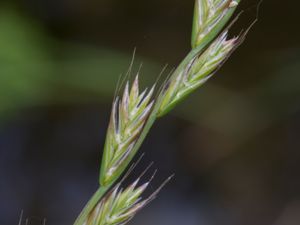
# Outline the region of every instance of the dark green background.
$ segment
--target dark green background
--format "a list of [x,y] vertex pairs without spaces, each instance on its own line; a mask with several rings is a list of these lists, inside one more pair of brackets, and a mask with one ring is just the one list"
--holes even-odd
[[[20,213],[24,209],[24,221],[27,217],[30,224],[41,224],[42,218],[47,218],[47,224],[60,225],[71,224],[82,207],[97,187],[98,170],[113,94],[119,75],[127,70],[134,47],[138,47],[135,68],[143,61],[142,80],[143,86],[150,85],[157,77],[163,66],[168,63],[170,69],[178,64],[189,50],[193,4],[192,0],[20,0],[9,0],[0,2],[0,224],[18,224]],[[258,21],[242,45],[213,79],[174,110],[171,114],[157,122],[141,150],[147,154],[137,169],[137,173],[153,160],[159,172],[149,191],[153,191],[171,173],[177,174],[172,182],[163,190],[158,199],[138,215],[130,224],[196,225],[296,225],[300,223],[299,175],[300,167],[300,28],[299,0],[264,0],[258,12]],[[239,9],[245,12],[232,30],[232,35],[236,35],[257,17],[257,1],[243,0]]]

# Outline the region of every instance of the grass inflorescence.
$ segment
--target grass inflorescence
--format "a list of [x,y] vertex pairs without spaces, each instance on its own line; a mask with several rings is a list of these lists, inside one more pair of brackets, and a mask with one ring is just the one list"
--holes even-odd
[[[136,213],[156,197],[161,187],[146,199],[142,199],[142,194],[149,184],[149,182],[139,185],[140,178],[123,190],[121,187],[122,182],[118,182],[136,154],[156,119],[165,115],[190,94],[211,78],[244,39],[245,33],[233,38],[228,38],[229,21],[240,1],[241,0],[195,0],[195,6],[193,24],[191,43],[192,48],[190,52],[173,72],[158,91],[154,98],[155,84],[151,89],[140,92],[139,83],[139,76],[137,75],[132,84],[126,83],[122,95],[118,95],[114,98],[110,120],[105,143],[101,166],[99,182],[100,187],[92,197],[76,220],[74,225],[122,225],[129,221]],[[163,185],[171,179],[169,177]]]

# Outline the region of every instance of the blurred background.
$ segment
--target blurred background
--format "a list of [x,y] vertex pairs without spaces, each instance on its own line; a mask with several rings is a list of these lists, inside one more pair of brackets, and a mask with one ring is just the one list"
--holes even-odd
[[[154,82],[166,62],[170,69],[178,64],[189,51],[194,0],[19,0],[2,0],[0,6],[0,224],[18,224],[22,209],[30,225],[41,224],[45,217],[49,225],[61,225],[72,224],[78,214],[97,187],[98,172],[111,105],[112,98],[118,77],[128,69],[134,47],[138,47],[135,68],[143,63],[141,79],[144,87]],[[137,169],[136,174],[153,160],[159,172],[149,191],[153,190],[172,173],[177,174],[172,182],[166,186],[157,199],[134,219],[130,224],[183,225],[300,225],[300,152],[300,58],[299,1],[264,0],[259,11],[259,20],[249,34],[247,39],[215,77],[167,116],[157,122],[140,151],[147,153]],[[232,30],[233,35],[237,34],[256,18],[258,0],[244,0],[240,6],[245,12]]]

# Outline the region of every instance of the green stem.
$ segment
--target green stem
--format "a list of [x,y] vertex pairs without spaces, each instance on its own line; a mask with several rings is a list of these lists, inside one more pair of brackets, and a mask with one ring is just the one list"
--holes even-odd
[[110,187],[111,186],[102,186],[100,187],[99,187],[97,191],[96,191],[92,197],[88,202],[76,220],[73,225],[83,225],[86,220],[87,220],[88,216],[99,202]]

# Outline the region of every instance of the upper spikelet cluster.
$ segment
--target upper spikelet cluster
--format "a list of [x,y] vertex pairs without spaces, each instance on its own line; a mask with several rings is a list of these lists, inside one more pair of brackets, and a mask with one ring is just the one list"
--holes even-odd
[[139,84],[138,75],[137,75],[132,85],[131,90],[129,90],[129,83],[127,82],[122,98],[116,97],[113,103],[111,117],[107,133],[106,141],[104,149],[104,152],[100,176],[100,184],[106,186],[115,180],[124,170],[123,164],[125,165],[131,154],[134,154],[132,150],[136,142],[151,111],[153,105],[152,96],[154,91],[154,87],[147,91],[147,89],[141,93],[139,93]]
[[187,65],[184,69],[180,71],[178,75],[172,79],[170,79],[166,86],[166,88],[162,102],[158,113],[160,117],[165,114],[171,110],[176,104],[182,100],[189,94],[195,90],[209,79],[228,57],[233,50],[237,44],[239,39],[235,38],[227,40],[227,31],[225,31],[201,54],[195,56]]
[[223,26],[222,19],[227,16],[229,11],[234,9],[238,4],[240,0],[196,0],[195,7],[193,26],[192,41],[192,49],[199,45],[203,43],[210,35],[218,26]]

